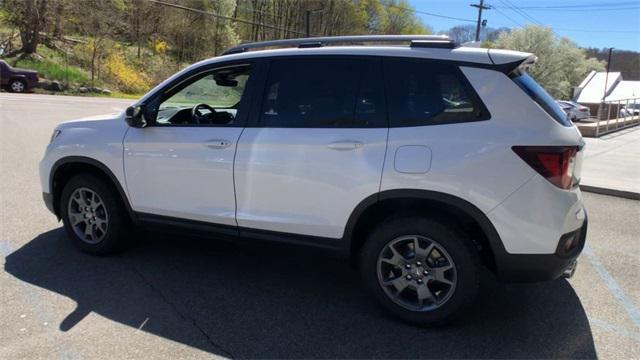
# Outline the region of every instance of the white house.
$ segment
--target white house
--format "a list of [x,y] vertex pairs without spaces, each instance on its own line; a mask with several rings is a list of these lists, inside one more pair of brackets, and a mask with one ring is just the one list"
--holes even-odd
[[620,72],[609,72],[608,77],[606,72],[601,72],[591,71],[574,92],[573,101],[577,102],[590,108],[592,115],[597,113],[599,104],[604,100],[605,103],[624,101],[628,99],[636,99],[637,103],[640,104],[640,81],[624,81]]

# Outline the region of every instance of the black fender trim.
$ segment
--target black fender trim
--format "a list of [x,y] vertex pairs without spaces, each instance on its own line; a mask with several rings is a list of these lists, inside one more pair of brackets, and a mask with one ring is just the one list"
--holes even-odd
[[[94,166],[104,173],[109,178],[116,188],[123,202],[132,221],[137,224],[138,223],[136,214],[131,207],[129,200],[120,182],[110,169],[103,163],[92,158],[81,156],[69,156],[58,159],[53,165],[49,175],[49,188],[53,198],[53,204],[57,204],[59,200],[55,198],[56,194],[54,187],[54,182],[55,176],[60,167],[64,165],[76,163],[77,164],[84,164]],[[56,216],[61,217],[56,208]]]
[[507,254],[501,239],[494,226],[484,213],[474,205],[467,201],[458,197],[444,193],[426,190],[414,189],[397,189],[383,191],[366,198],[358,204],[350,216],[345,229],[344,237],[351,243],[355,227],[361,215],[372,205],[380,201],[391,199],[401,199],[399,198],[430,200],[440,202],[454,207],[467,214],[476,221],[487,238],[490,246],[495,258],[497,270],[499,270],[503,259]]

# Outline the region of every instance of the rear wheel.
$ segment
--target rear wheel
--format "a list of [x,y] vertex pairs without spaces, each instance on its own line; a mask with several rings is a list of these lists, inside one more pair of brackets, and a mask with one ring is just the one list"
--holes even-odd
[[387,220],[378,226],[370,235],[361,252],[360,265],[361,274],[366,284],[374,295],[386,309],[403,320],[422,325],[440,325],[446,323],[474,302],[479,288],[479,257],[471,242],[463,235],[445,223],[419,217],[407,217]]
[[12,92],[17,93],[21,93],[25,92],[27,87],[26,86],[25,82],[21,80],[11,80],[8,85],[8,89]]
[[73,244],[83,251],[93,254],[109,254],[123,249],[127,243],[127,238],[129,234],[129,220],[121,201],[118,196],[106,182],[100,178],[89,174],[74,175],[68,182],[61,193],[60,209],[65,229]]

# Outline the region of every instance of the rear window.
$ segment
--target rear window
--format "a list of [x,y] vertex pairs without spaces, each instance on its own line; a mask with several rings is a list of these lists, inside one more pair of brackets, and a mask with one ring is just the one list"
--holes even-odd
[[513,78],[513,81],[521,88],[546,112],[556,121],[564,126],[570,127],[572,124],[568,119],[565,112],[562,109],[550,95],[530,76],[526,73]]

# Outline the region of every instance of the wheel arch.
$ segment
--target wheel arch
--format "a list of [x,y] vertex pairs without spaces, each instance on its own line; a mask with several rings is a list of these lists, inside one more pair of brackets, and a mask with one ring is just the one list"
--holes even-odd
[[81,173],[89,173],[100,177],[106,180],[118,194],[126,209],[132,221],[136,222],[136,218],[125,191],[120,182],[110,169],[101,162],[92,158],[80,156],[68,156],[57,160],[52,167],[49,177],[49,188],[53,197],[53,205],[55,214],[60,220],[59,205],[60,199],[64,186],[69,179],[74,176]]
[[350,216],[345,231],[344,238],[348,240],[350,257],[355,260],[370,230],[381,221],[393,215],[402,214],[415,214],[416,212],[437,218],[455,225],[462,224],[464,232],[469,236],[480,252],[483,263],[494,272],[497,270],[497,263],[501,254],[505,251],[501,240],[494,226],[482,211],[468,201],[452,195],[434,191],[414,189],[398,189],[384,191],[365,198],[354,210]]

